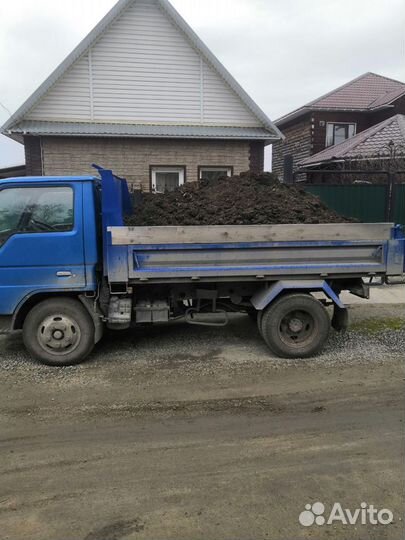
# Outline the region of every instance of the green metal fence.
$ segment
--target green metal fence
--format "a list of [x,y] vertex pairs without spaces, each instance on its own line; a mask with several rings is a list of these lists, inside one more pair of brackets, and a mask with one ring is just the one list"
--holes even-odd
[[[327,205],[342,215],[355,218],[362,222],[383,222],[387,221],[389,190],[388,185],[374,184],[354,184],[350,185],[340,184],[326,185],[306,185],[304,189],[317,196]],[[399,224],[405,225],[405,184],[397,184],[395,187],[392,215],[395,222]]]
[[394,196],[394,209],[393,213],[394,217],[394,221],[399,224],[405,225],[405,184],[398,184],[393,188],[395,189]]

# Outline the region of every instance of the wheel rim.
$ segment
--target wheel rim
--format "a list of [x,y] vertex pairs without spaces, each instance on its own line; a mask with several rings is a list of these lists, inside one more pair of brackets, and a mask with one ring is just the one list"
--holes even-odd
[[293,310],[284,315],[280,323],[279,330],[279,337],[285,344],[291,347],[302,347],[311,342],[315,335],[316,331],[316,323],[314,318],[309,312],[301,310]]
[[59,314],[55,314],[44,319],[39,326],[37,337],[39,343],[43,350],[57,356],[62,356],[73,352],[79,345],[81,337],[81,333],[80,328],[76,320],[70,316]]

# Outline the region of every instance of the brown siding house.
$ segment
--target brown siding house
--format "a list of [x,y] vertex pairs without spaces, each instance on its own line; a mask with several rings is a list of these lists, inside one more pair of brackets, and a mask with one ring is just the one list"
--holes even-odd
[[373,73],[366,73],[360,77],[304,106],[282,117],[275,122],[286,138],[273,144],[273,171],[278,175],[280,179],[284,179],[285,173],[284,163],[293,160],[293,167],[295,171],[303,163],[315,163],[317,159],[309,160],[310,156],[315,156],[327,148],[332,147],[397,114],[405,114],[405,84]]
[[313,142],[313,137],[312,120],[310,114],[306,114],[296,121],[285,124],[282,128],[285,139],[273,144],[272,170],[282,179],[284,172],[284,160],[289,156],[293,156],[294,161],[298,162],[311,154]]
[[10,166],[2,168],[0,168],[0,179],[10,178],[11,177],[19,177],[26,176],[26,170],[25,165],[16,165],[14,166]]
[[[365,162],[373,167],[368,169],[371,176],[376,164],[379,170],[389,170],[384,164],[385,160],[390,160],[390,169],[402,181],[404,168],[403,164],[405,155],[405,115],[396,114],[366,129],[337,145],[328,147],[314,155],[303,159],[299,166],[307,171],[310,180],[313,175],[315,181],[323,182],[328,181],[328,174],[310,174],[313,168],[324,170],[333,165],[344,162],[350,163],[350,168],[358,169]],[[393,150],[395,154],[395,160],[392,155]],[[376,177],[381,181],[381,176]],[[356,180],[364,180],[364,177]]]
[[278,129],[201,41],[167,0],[121,0],[2,128],[2,133],[25,144],[27,175],[88,174],[93,172],[92,163],[112,168],[119,176],[125,176],[136,186],[157,191],[172,189],[186,181],[195,181],[200,177],[214,178],[220,175],[263,170],[265,145],[275,142],[283,136]]

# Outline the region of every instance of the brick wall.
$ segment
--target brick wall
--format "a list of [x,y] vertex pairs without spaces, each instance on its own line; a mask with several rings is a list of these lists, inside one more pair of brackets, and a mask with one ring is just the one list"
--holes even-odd
[[296,123],[281,128],[281,129],[286,138],[282,141],[273,144],[273,155],[272,159],[273,167],[273,172],[277,174],[281,180],[283,179],[284,171],[284,156],[293,154],[294,158],[294,169],[296,169],[299,161],[311,155],[312,138],[311,127],[311,120],[308,115]]
[[[185,140],[133,139],[116,138],[42,137],[42,146],[43,166],[45,175],[84,174],[95,174],[90,164],[95,163],[114,170],[119,175],[145,190],[150,190],[150,165],[174,165],[186,167],[186,181],[196,181],[198,177],[198,167],[202,165],[207,166],[233,166],[235,174],[249,170],[252,159],[251,143],[243,141]],[[259,166],[259,151],[256,147],[254,151],[255,166]],[[263,143],[261,147],[264,153]]]
[[43,173],[42,160],[41,137],[25,136],[24,139],[25,159],[26,163],[26,176],[41,176]]
[[263,172],[264,168],[264,141],[255,141],[250,143],[250,153],[249,158],[250,164],[249,169],[253,172],[258,173]]

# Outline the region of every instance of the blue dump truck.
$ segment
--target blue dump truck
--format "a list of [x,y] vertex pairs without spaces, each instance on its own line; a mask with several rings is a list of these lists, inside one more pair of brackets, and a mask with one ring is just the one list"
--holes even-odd
[[[338,331],[346,328],[348,321],[347,311],[339,296],[343,289],[366,299],[369,293],[366,278],[396,276],[404,273],[405,240],[401,229],[391,224],[356,224],[168,227],[124,227],[124,215],[132,211],[127,183],[109,170],[98,168],[98,177],[37,177],[9,178],[0,182],[0,334],[22,329],[25,346],[33,357],[46,364],[60,366],[76,364],[83,361],[102,337],[105,328],[118,329],[164,323],[181,318],[191,324],[225,326],[230,313],[245,312],[256,319],[260,333],[272,352],[282,357],[308,357],[320,351],[327,340],[331,325]],[[333,306],[333,316],[328,315],[327,306]]]

